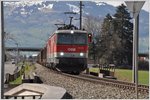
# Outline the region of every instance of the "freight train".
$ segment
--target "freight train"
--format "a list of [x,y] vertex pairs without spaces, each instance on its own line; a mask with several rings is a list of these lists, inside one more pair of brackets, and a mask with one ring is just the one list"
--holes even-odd
[[43,65],[52,68],[56,68],[63,72],[68,72],[79,73],[83,71],[87,68],[88,50],[88,45],[91,41],[92,37],[92,34],[88,33],[89,32],[83,30],[69,29],[60,29],[56,31],[49,37],[49,38],[47,42],[45,47],[42,49],[37,58],[38,58],[38,62]]

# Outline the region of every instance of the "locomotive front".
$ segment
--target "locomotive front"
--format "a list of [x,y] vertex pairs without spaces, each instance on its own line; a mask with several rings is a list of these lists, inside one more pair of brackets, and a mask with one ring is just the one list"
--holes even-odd
[[67,72],[74,72],[78,73],[85,70],[87,67],[88,50],[88,35],[86,31],[76,30],[59,30],[61,31],[57,31],[57,44],[56,48],[57,52],[57,56],[58,64],[57,62],[56,67],[62,71]]

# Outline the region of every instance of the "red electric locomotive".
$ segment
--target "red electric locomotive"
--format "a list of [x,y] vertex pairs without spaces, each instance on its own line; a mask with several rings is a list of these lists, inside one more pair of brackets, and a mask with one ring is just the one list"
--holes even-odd
[[46,50],[43,51],[46,51],[46,66],[56,68],[64,72],[69,72],[80,73],[80,72],[85,70],[87,67],[88,49],[88,44],[91,40],[91,34],[89,34],[85,31],[81,30],[57,30],[48,40],[47,44],[46,45]]

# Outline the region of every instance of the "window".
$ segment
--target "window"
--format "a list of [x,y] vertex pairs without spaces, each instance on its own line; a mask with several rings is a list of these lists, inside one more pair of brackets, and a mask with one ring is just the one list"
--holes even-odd
[[84,45],[82,44],[87,44],[87,34],[85,33],[76,33],[72,34],[68,33],[59,33],[58,36],[58,44],[79,44]]

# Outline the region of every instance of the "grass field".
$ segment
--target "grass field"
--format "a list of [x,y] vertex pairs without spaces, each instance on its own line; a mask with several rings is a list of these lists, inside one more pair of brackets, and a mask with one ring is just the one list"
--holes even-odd
[[15,80],[9,83],[10,84],[22,84],[22,77],[21,76],[19,77]]
[[[117,79],[118,80],[127,81],[128,82],[132,82],[132,70],[124,69],[115,69],[115,76]],[[139,84],[143,84],[148,85],[149,83],[149,71],[138,71],[138,73],[139,79],[138,77],[139,81]],[[93,72],[98,72],[99,69],[97,68],[90,68],[90,71]]]

